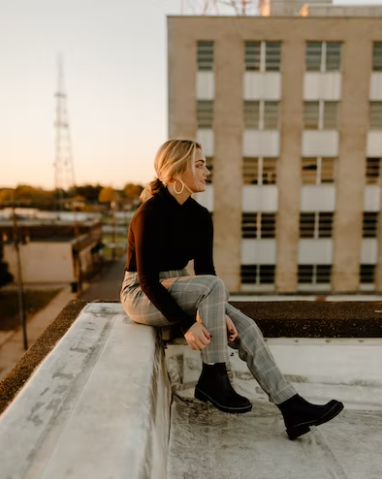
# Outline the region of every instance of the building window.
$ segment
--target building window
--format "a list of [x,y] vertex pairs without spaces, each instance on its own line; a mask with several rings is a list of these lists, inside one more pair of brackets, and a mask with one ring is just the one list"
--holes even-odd
[[298,265],[298,284],[330,284],[331,280],[331,275],[332,265]]
[[319,174],[320,183],[318,184],[330,184],[334,182],[335,178],[335,173],[336,159],[334,158],[318,158],[319,161],[320,159],[320,176]]
[[361,264],[360,267],[360,283],[363,284],[373,284],[375,281],[375,265],[369,264]]
[[259,129],[260,125],[260,101],[244,101],[244,120],[245,128],[252,129]]
[[316,213],[300,213],[300,238],[315,238],[316,234],[315,232],[316,230]]
[[264,111],[263,130],[277,130],[279,127],[279,101],[264,101]]
[[319,129],[319,121],[320,117],[319,110],[319,101],[304,101],[304,130],[314,130]]
[[259,184],[259,159],[257,158],[250,157],[247,157],[243,158],[243,178],[244,184],[251,185],[255,185]]
[[272,158],[269,159],[265,158],[253,158],[247,157],[243,159],[243,174],[244,184],[261,185],[267,185],[276,183],[276,159]]
[[197,103],[197,127],[201,129],[209,129],[213,127],[214,105],[214,101],[198,100]]
[[333,213],[331,212],[318,212],[320,213],[315,213],[317,214],[318,222],[318,238],[331,238],[332,236],[333,224]]
[[302,178],[302,183],[305,184],[317,185],[324,184],[330,184],[334,182],[335,178],[335,172],[336,158],[323,158],[319,157],[317,158],[302,158],[302,170],[301,174]]
[[276,184],[277,176],[277,158],[261,158],[243,157],[243,178],[244,184],[251,185],[272,185]]
[[363,238],[377,238],[378,234],[378,212],[364,212],[363,215]]
[[326,102],[322,102],[323,106],[323,123],[322,128],[325,130],[333,130],[337,129],[338,117],[338,102],[328,101],[324,101]]
[[367,158],[366,163],[366,180],[367,184],[378,184],[379,182],[380,170],[380,163],[381,159],[379,158]]
[[244,101],[244,124],[246,129],[271,130],[277,130],[279,126],[279,102],[275,101]]
[[261,42],[257,41],[249,41],[245,43],[245,65],[246,71],[260,71],[261,48]]
[[370,129],[382,129],[382,102],[380,101],[373,101],[371,102],[370,103],[370,113],[369,111],[370,116],[369,120],[370,124]]
[[265,284],[274,284],[275,274],[275,265],[241,265],[241,284],[254,284],[258,285]]
[[314,212],[312,213],[300,213],[300,238],[307,239],[315,239],[330,238],[332,237],[333,223],[333,218],[334,214],[331,212]]
[[213,71],[214,67],[214,41],[197,41],[197,63],[199,71]]
[[242,238],[249,238],[262,239],[269,238],[275,238],[275,213],[242,213]]
[[373,71],[382,71],[382,42],[374,42],[373,45]]
[[213,180],[213,157],[210,157],[206,156],[206,166],[210,173],[210,174],[207,178],[207,180],[206,180],[208,184],[212,184]]
[[265,42],[265,71],[280,71],[281,55],[281,42]]
[[306,70],[318,72],[341,71],[341,42],[306,42]]
[[277,178],[277,159],[275,158],[263,158],[262,160],[260,181],[261,179],[262,185],[272,185],[276,184]]
[[245,67],[246,71],[280,71],[281,55],[281,42],[270,42],[248,41],[245,44]]
[[304,101],[304,130],[330,130],[337,129],[338,117],[338,102],[326,101]]

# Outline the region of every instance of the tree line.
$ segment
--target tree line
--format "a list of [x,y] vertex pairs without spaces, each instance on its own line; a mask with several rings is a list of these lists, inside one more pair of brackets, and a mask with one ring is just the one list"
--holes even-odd
[[65,209],[70,210],[74,209],[87,211],[101,207],[113,206],[114,208],[131,209],[139,205],[139,197],[144,188],[141,184],[128,183],[121,189],[115,189],[109,186],[87,184],[74,187],[68,190],[49,190],[28,185],[19,185],[14,188],[0,188],[0,208],[5,207],[13,206],[54,210],[58,204]]

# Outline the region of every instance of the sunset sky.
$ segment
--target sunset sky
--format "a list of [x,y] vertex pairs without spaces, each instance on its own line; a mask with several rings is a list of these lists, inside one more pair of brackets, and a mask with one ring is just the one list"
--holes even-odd
[[[62,51],[72,139],[76,184],[100,182],[118,188],[129,182],[149,182],[154,174],[153,157],[160,144],[167,139],[167,51],[166,15],[181,13],[181,0],[0,0],[0,187],[15,186],[22,183],[52,189],[54,185],[54,144],[55,94],[57,79],[57,55]],[[382,4],[382,0],[370,1],[336,1],[335,4]]]

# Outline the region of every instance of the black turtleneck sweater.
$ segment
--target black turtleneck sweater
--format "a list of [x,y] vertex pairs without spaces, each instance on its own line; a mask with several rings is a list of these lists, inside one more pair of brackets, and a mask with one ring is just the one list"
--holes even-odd
[[131,222],[128,235],[128,254],[125,270],[138,273],[141,289],[158,310],[163,314],[170,323],[179,323],[184,334],[195,321],[195,317],[189,316],[179,305],[159,280],[159,272],[184,269],[190,260],[194,260],[195,275],[216,275],[213,262],[213,228],[211,216],[207,209],[202,206],[190,197],[181,206],[169,192],[167,188],[162,187],[160,192],[141,205],[135,214]]

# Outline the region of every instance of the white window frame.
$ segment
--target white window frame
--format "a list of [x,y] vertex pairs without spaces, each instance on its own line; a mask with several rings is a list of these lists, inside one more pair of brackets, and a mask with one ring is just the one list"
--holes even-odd
[[[252,283],[248,282],[243,282],[242,279],[242,270],[241,272],[241,276],[240,280],[242,285],[246,285],[267,286],[271,286],[275,284],[276,272],[276,265],[251,264],[253,265],[241,265],[241,267],[246,266],[253,266],[256,268],[255,273],[255,282]],[[272,283],[266,282],[261,282],[260,280],[261,276],[260,273],[261,267],[271,267],[269,266],[273,266],[274,270],[273,278],[273,282]]]
[[[381,57],[379,61],[380,62],[375,62],[376,50],[377,45],[378,45],[379,53],[381,56],[382,57],[382,41],[377,41],[373,42],[372,65],[373,72],[381,72],[382,70],[382,59]],[[378,68],[375,68],[375,64],[378,63]]]
[[[258,128],[252,128],[245,125],[244,125],[246,129],[250,130],[267,131],[279,131],[280,127],[280,101],[276,100],[245,100],[245,103],[259,103],[259,121]],[[278,109],[277,124],[277,128],[275,129],[264,130],[265,118],[264,114],[265,110],[265,103],[277,103]]]
[[[197,67],[198,72],[214,72],[215,68],[215,42],[212,40],[197,40]],[[200,68],[201,64],[199,61],[199,52],[200,52],[199,48],[201,43],[212,43],[212,62],[211,64],[212,68]]]
[[[254,42],[260,43],[260,59],[259,66],[260,66],[259,70],[247,70],[246,67],[246,62],[245,65],[245,70],[249,72],[258,72],[262,73],[271,72],[278,73],[276,72],[281,72],[282,56],[282,42],[277,40],[272,41],[272,40],[267,41],[251,40]],[[269,43],[280,43],[280,56],[279,69],[277,70],[266,70],[266,44]],[[244,47],[246,51],[246,45],[246,41]]]
[[[307,48],[307,44],[310,43],[321,43],[321,60],[320,69],[321,70],[315,72],[319,73],[324,73],[341,72],[342,68],[342,42],[324,42],[326,41],[320,42],[312,42],[308,41],[310,42],[306,42],[306,50]],[[341,59],[340,66],[339,70],[326,70],[327,45],[329,43],[341,43]],[[305,58],[305,71],[314,73],[315,71],[316,70],[307,70],[306,55]]]
[[[265,160],[272,160],[276,163],[275,170],[275,175],[276,179],[275,183],[266,183],[265,186],[269,186],[270,185],[272,186],[277,185],[278,169],[278,158],[262,157],[244,157],[243,160],[243,181],[245,185],[262,186],[263,186],[264,159]],[[257,182],[256,184],[250,183],[246,183],[245,181],[244,168],[245,162],[245,158],[255,159],[253,160],[257,161]]]
[[[276,237],[276,213],[262,212],[243,212],[242,215],[242,228],[243,226],[243,216],[246,215],[256,215],[255,217],[256,229],[256,236],[253,236],[249,237],[243,236],[243,229],[241,230],[242,238],[243,239],[252,239],[256,240],[267,239],[275,239]],[[273,215],[274,217],[274,232],[273,236],[268,236],[264,237],[263,234],[262,222],[263,215],[267,215],[268,216]]]
[[[334,216],[334,212],[306,212],[302,211],[304,212],[300,212],[300,216],[299,237],[300,239],[307,240],[311,239],[312,240],[331,239],[333,238]],[[309,215],[315,214],[314,219],[313,237],[301,236],[301,217],[304,215]],[[328,215],[331,214],[332,216],[332,221],[331,236],[320,236],[319,233],[320,214],[324,215]]]
[[[302,157],[301,162],[301,171],[302,185],[326,185],[333,184],[335,183],[336,175],[336,171],[337,163],[338,159],[336,158],[323,157],[319,156],[320,157]],[[316,161],[316,178],[315,183],[304,183],[303,178],[303,172],[304,160],[307,159],[311,159],[311,160],[315,159]],[[329,159],[333,160],[333,179],[334,180],[329,183],[323,183],[322,180],[322,169],[323,161],[327,159]]]
[[[332,265],[319,265],[315,264],[303,265],[299,264],[298,266],[298,270],[297,274],[298,278],[298,284],[302,286],[310,286],[310,285],[314,286],[329,285],[331,284],[331,280],[333,269]],[[300,266],[310,266],[313,268],[312,273],[312,282],[300,282],[299,279],[299,270]],[[329,282],[327,283],[317,282],[317,270],[319,266],[331,267],[330,268],[330,275]]]
[[[338,114],[339,114],[338,110],[340,102],[339,101],[317,100],[311,101],[308,100],[304,101],[304,131],[329,131],[338,130],[338,119],[339,121]],[[305,104],[308,103],[318,103],[319,105],[318,129],[306,129],[305,126]],[[332,128],[328,129],[324,129],[324,109],[325,103],[333,103],[337,104],[337,122],[336,126],[333,130]]]
[[[379,220],[379,212],[368,211],[364,211],[363,213],[362,224],[362,238],[370,238],[370,239],[374,238],[378,238]],[[365,227],[365,220],[366,214],[368,214],[376,218],[375,227],[375,236],[374,234],[371,236],[364,233],[366,233],[371,230],[368,228],[367,230]],[[374,232],[374,227],[373,230]]]

